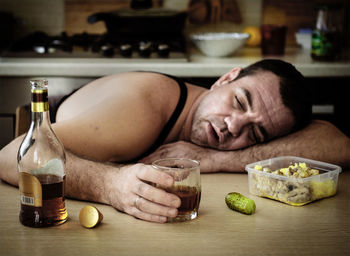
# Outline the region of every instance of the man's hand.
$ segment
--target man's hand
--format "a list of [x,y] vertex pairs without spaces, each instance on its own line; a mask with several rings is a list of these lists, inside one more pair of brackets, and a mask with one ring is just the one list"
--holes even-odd
[[109,174],[106,180],[109,193],[109,203],[117,209],[127,213],[140,219],[155,222],[166,222],[168,217],[175,217],[178,213],[177,208],[180,206],[181,202],[180,198],[175,195],[158,188],[152,186],[150,183],[155,183],[164,188],[173,186],[174,180],[170,175],[155,169],[151,165],[136,164],[135,165],[122,167],[117,172]]
[[164,158],[187,158],[196,160],[200,162],[200,168],[202,173],[207,172],[215,172],[220,171],[220,167],[216,157],[219,152],[215,150],[207,148],[201,147],[192,143],[187,142],[183,141],[178,141],[178,142],[167,144],[161,146],[154,152],[140,160],[139,162],[147,164],[152,164],[156,160]]

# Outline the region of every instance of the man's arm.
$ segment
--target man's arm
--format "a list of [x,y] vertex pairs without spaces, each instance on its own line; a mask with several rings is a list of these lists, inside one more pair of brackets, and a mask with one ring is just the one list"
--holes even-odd
[[304,129],[288,135],[263,144],[256,145],[245,149],[232,151],[219,151],[207,148],[203,148],[188,142],[178,142],[161,146],[156,152],[141,160],[144,163],[150,163],[156,159],[167,157],[184,157],[196,159],[201,162],[201,172],[216,172],[220,171],[237,172],[243,172],[246,164],[273,157],[289,155],[303,157],[335,164],[339,165],[345,168],[350,166],[350,139],[333,125],[325,121],[316,120]]
[[[150,166],[142,164],[126,165],[117,165],[109,163],[94,162],[77,156],[69,152],[66,152],[66,195],[73,198],[109,204],[119,210],[127,213],[141,219],[157,222],[165,222],[167,217],[173,217],[177,215],[177,209],[180,205],[180,199],[176,196],[151,186],[145,182],[150,182],[160,184],[165,187],[171,186],[174,182],[172,177],[162,172],[156,170]],[[23,136],[17,138],[0,151],[0,179],[18,187],[17,160],[16,162],[17,151],[22,140]],[[137,205],[134,204],[139,196],[141,199],[137,200]]]

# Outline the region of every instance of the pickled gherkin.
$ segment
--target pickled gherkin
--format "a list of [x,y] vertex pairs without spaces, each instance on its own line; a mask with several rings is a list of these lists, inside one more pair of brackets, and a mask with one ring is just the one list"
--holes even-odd
[[246,197],[239,193],[235,192],[230,192],[232,193],[227,194],[225,198],[225,201],[228,207],[233,210],[238,211],[245,214],[250,215],[254,213],[256,209],[256,206],[254,200],[251,199]]

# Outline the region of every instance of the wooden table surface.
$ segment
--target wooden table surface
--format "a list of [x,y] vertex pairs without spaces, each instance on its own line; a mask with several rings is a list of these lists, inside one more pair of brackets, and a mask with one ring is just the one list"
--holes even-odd
[[[86,229],[80,226],[78,218],[79,212],[82,207],[91,203],[75,200],[66,200],[66,205],[69,215],[69,220],[64,224],[60,226],[39,229],[26,227],[20,224],[18,219],[19,209],[19,190],[0,181],[0,255],[31,255],[35,256],[46,255],[77,255],[81,256],[92,255],[272,255],[350,255],[350,171],[344,171],[339,175],[338,192],[334,197],[325,199],[300,207],[294,207],[275,201],[248,194],[248,174],[229,174],[223,173],[202,175],[202,197],[198,219],[189,222],[160,224],[145,222],[122,213],[109,206],[92,203],[104,214],[104,219],[100,226],[93,229]],[[233,191],[237,191],[255,200],[257,207],[256,213],[249,216],[230,210],[224,202],[225,195]]]

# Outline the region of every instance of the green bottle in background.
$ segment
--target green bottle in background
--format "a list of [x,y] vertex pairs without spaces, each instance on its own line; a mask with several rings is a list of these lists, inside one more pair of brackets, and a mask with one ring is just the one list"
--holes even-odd
[[341,5],[329,4],[327,5],[320,5],[317,7],[318,11],[317,18],[316,27],[313,31],[312,34],[311,57],[315,60],[325,61],[329,61],[339,59],[341,52],[341,45],[342,18]]

